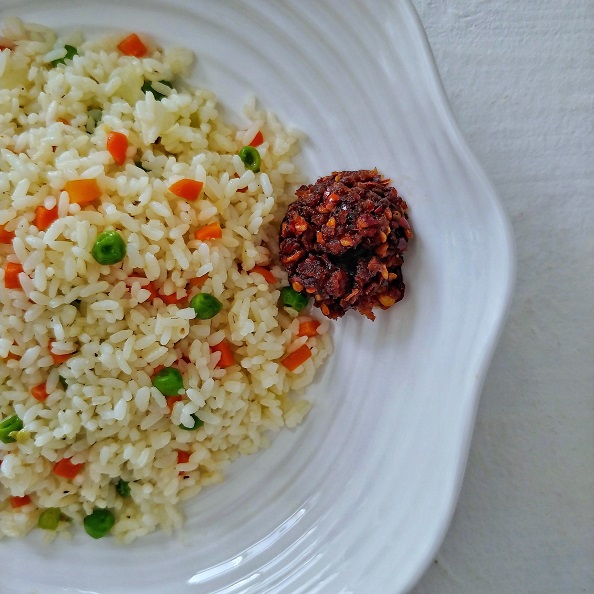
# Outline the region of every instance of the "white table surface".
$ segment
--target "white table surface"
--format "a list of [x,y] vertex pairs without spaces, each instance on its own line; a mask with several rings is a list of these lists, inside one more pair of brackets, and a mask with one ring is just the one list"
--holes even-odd
[[497,189],[512,222],[516,237],[518,265],[516,291],[511,311],[485,383],[460,498],[451,526],[436,559],[415,589],[413,594],[594,594],[594,0],[413,0],[425,26],[453,111],[468,142]]

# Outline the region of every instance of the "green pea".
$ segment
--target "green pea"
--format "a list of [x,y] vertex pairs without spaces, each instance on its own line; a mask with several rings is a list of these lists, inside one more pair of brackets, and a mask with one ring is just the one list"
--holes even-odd
[[40,515],[38,519],[38,527],[45,530],[56,530],[61,520],[62,515],[60,509],[56,507],[52,507],[43,511]]
[[64,57],[54,60],[51,62],[54,67],[58,66],[60,64],[65,64],[67,60],[71,60],[78,53],[77,48],[69,45],[65,45],[64,47],[66,51],[66,55]]
[[244,164],[246,168],[256,173],[260,171],[261,161],[261,157],[259,151],[255,147],[249,146],[244,146],[239,152],[238,154]]
[[128,482],[120,478],[116,484],[116,490],[119,495],[123,497],[129,497],[131,493],[131,490]]
[[101,233],[97,238],[93,247],[92,252],[93,257],[99,264],[106,265],[110,265],[118,263],[122,261],[126,254],[126,245],[119,233],[113,230],[109,230]]
[[196,430],[204,424],[204,423],[197,415],[193,414],[191,414],[191,416],[193,420],[193,424],[190,428],[182,424],[179,425],[180,428],[184,430],[191,431]]
[[108,534],[111,530],[115,523],[115,515],[108,509],[96,508],[93,512],[84,518],[83,523],[86,532],[93,538],[98,539]]
[[18,432],[23,429],[23,423],[21,419],[15,414],[7,418],[0,423],[0,441],[7,444],[10,443],[14,443],[16,440],[14,435]]
[[198,293],[190,300],[190,305],[194,310],[196,314],[196,318],[204,320],[212,318],[220,312],[222,308],[222,303],[212,295],[205,293]]
[[[154,96],[157,101],[160,101],[166,96],[161,93],[155,90],[152,85],[152,82],[147,80],[142,86],[141,89],[145,94],[150,91]],[[165,80],[161,80],[160,83],[169,87],[169,88],[173,88],[173,84],[169,81]]]
[[170,367],[165,367],[153,376],[152,381],[153,386],[157,388],[164,396],[177,396],[180,391],[184,389],[182,376],[178,369]]
[[307,296],[294,290],[292,287],[283,287],[281,290],[281,301],[284,306],[293,308],[298,312],[304,309],[307,305],[309,300]]

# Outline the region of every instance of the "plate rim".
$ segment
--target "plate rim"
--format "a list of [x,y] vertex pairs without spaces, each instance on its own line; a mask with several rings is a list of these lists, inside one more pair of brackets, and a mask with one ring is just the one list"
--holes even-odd
[[[415,34],[424,49],[422,56],[431,71],[431,80],[438,88],[439,109],[441,122],[445,127],[448,135],[456,141],[457,149],[462,152],[466,166],[472,165],[472,176],[482,188],[491,205],[496,209],[506,240],[502,247],[505,251],[506,266],[501,268],[506,272],[505,285],[502,291],[495,331],[489,336],[486,346],[482,352],[480,368],[478,372],[480,377],[471,399],[472,406],[466,411],[462,455],[458,461],[453,489],[449,499],[448,513],[441,517],[442,521],[434,532],[433,546],[409,581],[408,590],[414,586],[428,567],[442,543],[456,507],[468,458],[480,398],[488,370],[507,318],[513,297],[516,273],[515,241],[511,224],[497,193],[464,137],[454,115],[427,36],[418,13],[411,0],[400,0],[416,24]],[[168,0],[173,5],[192,7],[192,0]],[[399,0],[383,0],[387,3],[394,3]],[[2,10],[6,7],[3,1]]]

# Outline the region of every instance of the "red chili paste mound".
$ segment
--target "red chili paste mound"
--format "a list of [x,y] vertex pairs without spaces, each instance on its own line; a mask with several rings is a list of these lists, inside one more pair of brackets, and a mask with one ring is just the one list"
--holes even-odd
[[293,290],[313,295],[315,305],[328,317],[334,319],[342,317],[348,309],[355,309],[370,319],[374,320],[373,307],[386,309],[403,298],[405,289],[401,268],[405,251],[412,233],[408,220],[408,206],[393,187],[375,170],[334,172],[311,185],[303,185],[296,192],[297,200],[290,205],[282,222],[280,236],[280,260],[287,270]]

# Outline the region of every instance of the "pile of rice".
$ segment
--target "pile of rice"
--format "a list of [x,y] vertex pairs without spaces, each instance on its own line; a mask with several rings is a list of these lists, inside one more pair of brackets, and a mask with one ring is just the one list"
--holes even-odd
[[[184,85],[180,78],[193,61],[190,51],[149,46],[149,54],[142,59],[121,55],[116,46],[126,34],[84,42],[80,34],[60,38],[52,31],[15,20],[5,21],[4,37],[15,41],[15,48],[0,51],[0,225],[15,238],[0,248],[0,422],[15,413],[25,424],[13,443],[0,443],[0,536],[22,536],[35,526],[43,508],[57,507],[74,522],[61,522],[58,532],[67,534],[96,508],[111,508],[117,519],[112,533],[127,542],[158,528],[174,530],[183,522],[177,503],[220,481],[230,460],[268,446],[270,433],[299,424],[311,405],[300,396],[331,349],[325,320],[318,329],[319,337],[298,337],[298,325],[309,317],[279,305],[280,288],[287,284],[286,273],[274,263],[279,223],[299,176],[292,160],[298,149],[298,135],[283,128],[272,114],[258,111],[253,99],[246,106],[247,125],[239,130],[223,120],[212,92]],[[119,265],[99,265],[90,254],[97,235],[107,229],[116,229],[127,243],[127,255]],[[150,383],[157,366],[175,366],[183,375],[185,396],[170,412],[164,396]],[[210,320],[198,320],[189,304],[189,280],[209,275],[201,291],[214,295],[223,305],[222,312]],[[69,203],[65,182],[85,178],[96,179],[103,193],[98,203],[83,207]],[[261,131],[262,172],[247,171],[237,152]],[[203,192],[195,203],[174,196],[167,188],[183,177],[204,182]],[[118,166],[106,148],[106,136],[111,130],[125,133],[129,141],[126,164]],[[279,361],[307,341],[313,356],[291,373]],[[58,208],[59,218],[44,232],[33,224],[36,207]],[[54,475],[54,463],[64,458],[85,466],[72,481]],[[5,289],[4,271],[7,262],[22,263],[21,289]],[[221,355],[209,348],[225,339],[231,344],[236,364],[223,369],[216,366]],[[196,241],[193,231],[215,220],[223,227],[222,239]],[[168,305],[142,287],[150,281],[164,295],[176,294],[180,303]],[[256,264],[268,265],[279,282],[270,284],[251,270]],[[78,56],[55,67],[50,62],[64,56],[66,44],[77,47]],[[31,388],[45,382],[49,396],[44,403],[32,398]],[[146,79],[166,96],[160,100],[140,89]],[[121,497],[114,486],[120,478],[130,483],[131,497]],[[56,365],[48,349],[51,341],[54,353],[76,353],[64,363]],[[191,426],[193,412],[205,423],[196,431],[182,430],[179,425]],[[13,509],[10,498],[30,496],[29,504]],[[191,453],[188,463],[178,463],[178,450]],[[88,115],[91,109],[103,110],[98,124]],[[157,81],[175,81],[173,90]]]

